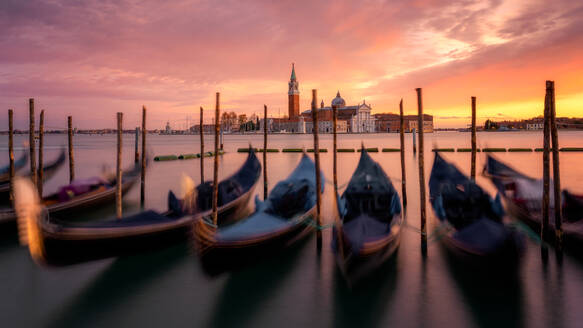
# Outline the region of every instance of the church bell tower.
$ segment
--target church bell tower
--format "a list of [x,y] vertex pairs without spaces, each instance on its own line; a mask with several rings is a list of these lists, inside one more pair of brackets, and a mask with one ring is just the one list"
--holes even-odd
[[289,119],[296,119],[299,115],[299,86],[298,82],[296,78],[294,63],[292,63],[292,70],[290,80],[288,84],[289,85],[288,96],[288,115]]

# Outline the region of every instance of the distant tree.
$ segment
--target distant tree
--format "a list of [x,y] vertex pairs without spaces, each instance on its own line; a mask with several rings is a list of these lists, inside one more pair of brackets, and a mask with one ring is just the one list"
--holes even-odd
[[488,119],[489,120],[486,120],[484,127],[485,130],[496,130],[498,128],[498,124],[495,122]]
[[247,122],[247,118],[246,114],[240,114],[238,117],[238,123],[241,124],[241,125],[246,123]]

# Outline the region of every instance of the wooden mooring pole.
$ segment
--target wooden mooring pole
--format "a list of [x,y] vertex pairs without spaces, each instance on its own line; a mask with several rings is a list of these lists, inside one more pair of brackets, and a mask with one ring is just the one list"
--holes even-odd
[[220,93],[217,92],[216,95],[215,120],[215,131],[214,160],[213,183],[212,213],[213,223],[215,225],[219,224],[218,223],[218,163],[219,155],[218,157],[219,146],[220,112]]
[[471,97],[471,104],[472,118],[471,125],[472,123],[471,132],[471,145],[472,149],[471,154],[471,178],[475,183],[476,175],[476,154],[477,150],[476,145],[476,97]]
[[416,140],[416,130],[414,127],[411,131],[412,135],[413,147],[413,152],[415,155],[417,151]]
[[550,176],[550,165],[549,161],[550,153],[550,98],[548,86],[547,88],[545,98],[544,115],[543,146],[543,187],[542,208],[541,237],[543,248],[544,246],[544,242],[547,241],[547,236],[549,221],[549,208]]
[[224,149],[223,146],[224,128],[223,123],[225,122],[221,122],[220,127],[220,150],[222,151]]
[[44,170],[44,156],[43,152],[44,144],[44,110],[41,110],[39,124],[39,142],[38,165],[38,183],[37,187],[40,199],[42,199],[43,190]]
[[147,132],[146,125],[146,113],[147,111],[145,106],[142,106],[142,126],[141,131],[142,135],[141,160],[141,171],[140,200],[140,204],[141,208],[144,208],[145,200],[145,186],[146,164],[147,160],[146,155],[146,136]]
[[339,210],[338,207],[338,196],[339,198],[338,190],[337,167],[337,105],[332,105],[333,121],[333,173],[334,195],[334,202],[337,211],[336,218],[337,245],[341,260],[344,259],[344,245],[342,235],[342,229]]
[[200,161],[200,183],[204,183],[204,141],[203,120],[203,107],[200,107],[200,156],[201,154]]
[[551,134],[552,148],[553,170],[554,194],[555,231],[556,247],[560,252],[562,249],[563,234],[562,227],[562,215],[561,206],[562,202],[561,197],[560,167],[559,160],[559,146],[556,119],[555,90],[554,81],[546,81],[547,92],[549,95],[549,101]]
[[267,136],[268,132],[267,111],[267,107],[268,106],[264,105],[264,136],[263,157],[263,168],[264,196],[264,200],[266,200],[268,196],[268,188],[267,171],[266,166],[267,168],[266,158],[267,160]]
[[135,130],[135,154],[134,163],[138,163],[139,159],[139,129],[140,131],[139,127],[136,127]]
[[73,139],[72,117],[73,116],[68,116],[68,150],[69,172],[69,181],[71,182],[75,179],[74,160]]
[[36,158],[36,154],[35,150],[36,146],[35,137],[35,126],[34,103],[34,99],[30,97],[29,102],[29,144],[30,166],[30,172],[32,181],[34,186],[37,186],[37,175]]
[[8,146],[9,148],[9,175],[10,191],[9,195],[12,208],[14,208],[14,178],[15,174],[14,151],[13,141],[14,137],[13,116],[13,110],[9,108],[8,112],[9,134]]
[[399,104],[400,112],[400,158],[401,162],[402,186],[402,197],[403,207],[405,208],[407,205],[406,181],[405,155],[404,129],[405,127],[404,120],[403,105],[403,101],[402,98]]
[[123,127],[122,123],[123,117],[123,113],[119,112],[117,114],[117,152],[116,181],[116,207],[117,219],[122,219],[122,188],[123,184],[122,179],[123,179],[122,174],[122,137]]
[[[337,105],[332,105],[333,123],[333,176],[334,192],[336,200],[338,196],[338,191],[337,168],[337,151],[338,153],[337,146]],[[337,204],[337,201],[335,201],[335,204]]]
[[417,95],[418,109],[419,153],[418,157],[419,173],[420,197],[420,208],[421,230],[421,245],[423,257],[427,255],[427,240],[426,217],[426,201],[425,188],[424,165],[423,121],[422,88],[416,88]]
[[318,226],[317,233],[317,248],[320,252],[322,245],[322,233],[320,228],[321,226],[321,183],[320,166],[319,149],[318,124],[317,101],[317,90],[312,88],[312,100],[311,107],[313,122],[314,151],[315,164],[316,168],[316,193],[317,197],[316,212],[316,222]]

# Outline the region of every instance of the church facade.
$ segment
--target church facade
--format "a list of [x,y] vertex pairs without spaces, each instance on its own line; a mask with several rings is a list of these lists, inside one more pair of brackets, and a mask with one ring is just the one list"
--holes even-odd
[[[372,106],[364,101],[356,105],[347,106],[339,91],[336,96],[332,101],[330,106],[325,106],[323,100],[317,110],[318,116],[318,128],[321,133],[333,133],[332,110],[332,104],[336,106],[338,112],[337,127],[337,133],[374,133],[376,129],[375,117],[371,114],[372,110]],[[288,83],[288,116],[283,118],[274,118],[268,119],[268,126],[271,131],[294,133],[312,133],[314,129],[311,108],[300,113],[300,99],[299,82],[296,75],[294,63],[292,69],[290,79]],[[261,127],[264,124],[261,119]]]
[[[337,109],[337,131],[341,133],[374,133],[376,130],[375,116],[371,114],[372,110],[372,106],[364,101],[356,105],[347,106],[339,91],[336,96],[332,101],[330,106],[324,106],[323,100],[318,110],[319,128],[319,132],[326,133],[333,132],[326,127],[332,126],[332,106],[335,105]],[[308,121],[311,123],[312,114],[311,109],[301,112],[307,122]],[[307,133],[312,132],[313,124],[308,124],[306,128]]]

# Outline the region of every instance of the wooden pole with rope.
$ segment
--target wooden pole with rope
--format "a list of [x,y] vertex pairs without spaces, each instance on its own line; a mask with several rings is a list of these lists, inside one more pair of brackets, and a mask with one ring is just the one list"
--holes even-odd
[[268,196],[268,190],[267,169],[266,170],[267,165],[266,161],[267,159],[267,137],[268,133],[267,112],[267,107],[268,106],[264,105],[264,136],[263,157],[263,171],[264,193],[264,200],[266,200]]
[[44,169],[44,140],[44,110],[41,110],[39,122],[39,143],[38,166],[38,184],[37,188],[38,190],[39,196],[42,200],[43,191]]
[[200,157],[200,183],[204,183],[204,141],[203,120],[203,107],[200,107]]
[[140,200],[141,208],[144,208],[145,200],[145,186],[146,164],[147,160],[146,153],[146,136],[147,132],[146,125],[146,107],[142,105],[142,126],[141,130],[142,136],[142,144],[141,151],[142,149],[141,160],[141,181]]
[[318,226],[317,233],[317,248],[320,252],[322,245],[322,233],[320,228],[321,226],[321,180],[320,169],[319,146],[318,128],[317,97],[317,90],[312,88],[312,100],[311,107],[313,122],[314,151],[315,164],[316,168],[316,193],[317,197],[316,208],[316,222]]
[[122,219],[122,188],[123,184],[122,179],[122,148],[123,142],[122,138],[123,126],[122,128],[123,113],[119,112],[117,114],[117,155],[116,178],[116,213],[117,219]]
[[344,260],[344,246],[342,233],[342,223],[340,219],[340,215],[338,205],[338,196],[339,198],[338,190],[337,167],[337,105],[333,104],[332,106],[333,120],[333,175],[334,193],[335,203],[337,211],[336,220],[336,227],[338,246],[338,251],[340,255],[340,258]]
[[419,148],[418,158],[419,172],[420,200],[420,208],[421,230],[421,243],[422,253],[424,257],[427,255],[427,240],[426,217],[426,198],[425,185],[424,162],[424,154],[423,115],[422,92],[421,87],[416,89],[417,94],[418,108],[418,120]]
[[399,104],[400,112],[400,154],[402,182],[402,197],[403,207],[406,208],[407,204],[406,181],[405,155],[405,149],[404,132],[405,126],[404,122],[403,103],[402,98]]
[[12,208],[14,208],[14,182],[15,170],[14,151],[14,147],[13,143],[14,139],[13,114],[13,110],[9,108],[8,112],[9,134],[9,139],[8,143],[9,151],[9,174],[10,192],[9,197]]
[[30,97],[29,102],[29,144],[30,166],[30,173],[32,181],[34,186],[37,186],[37,173],[35,145],[36,144],[35,139],[35,126],[34,103],[34,99]]
[[471,180],[475,182],[476,176],[476,155],[477,151],[476,144],[476,97],[471,97],[471,108],[472,116],[471,125],[472,123],[471,130]]
[[213,224],[216,226],[218,223],[218,161],[219,157],[218,155],[219,147],[219,143],[220,115],[220,93],[216,92],[216,97],[215,120],[215,135],[214,158],[213,185],[212,211]]
[[69,172],[69,181],[71,182],[75,179],[74,160],[73,130],[72,125],[72,116],[68,116],[67,120],[68,124],[68,150]]
[[562,215],[561,206],[562,202],[561,195],[560,165],[559,160],[559,149],[558,134],[556,120],[555,90],[554,81],[546,81],[546,85],[548,90],[549,98],[550,123],[551,131],[552,154],[553,166],[554,199],[555,233],[555,243],[557,250],[562,251],[563,234],[562,227]]

